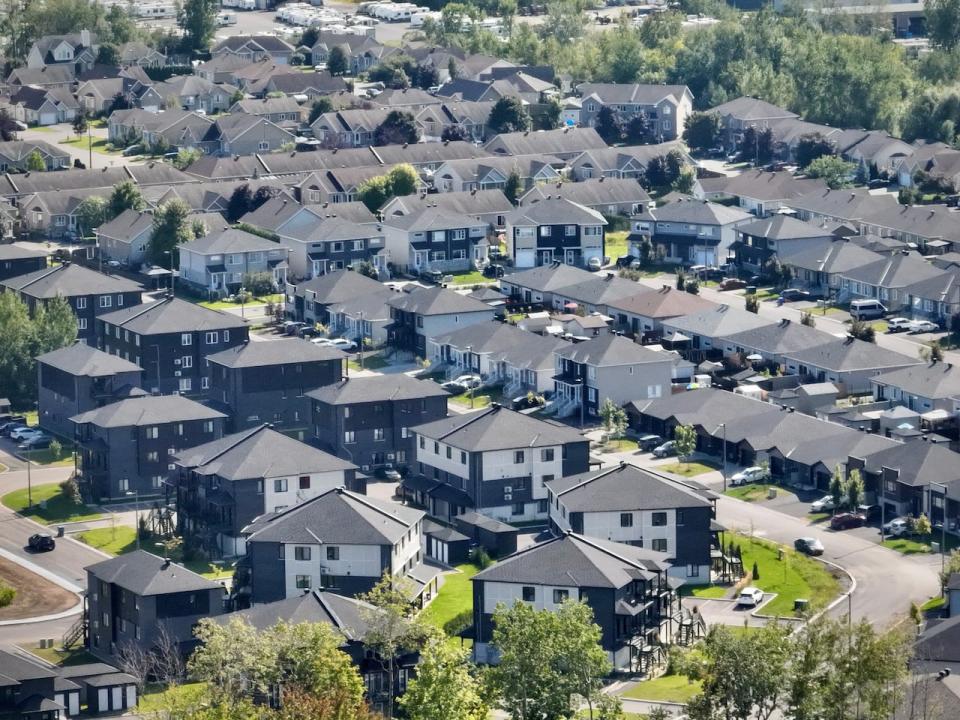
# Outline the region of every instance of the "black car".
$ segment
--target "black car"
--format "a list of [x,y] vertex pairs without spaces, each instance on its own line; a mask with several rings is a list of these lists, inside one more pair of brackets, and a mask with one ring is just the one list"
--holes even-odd
[[641,437],[637,440],[638,449],[644,452],[650,452],[664,443],[664,439],[661,436],[653,434],[649,434]]
[[443,273],[438,270],[424,270],[420,272],[420,278],[425,281],[438,285],[442,283],[443,279]]
[[56,545],[54,538],[50,535],[45,533],[38,533],[31,536],[28,541],[29,549],[36,552],[44,552],[54,550]]
[[782,291],[780,295],[784,302],[790,302],[806,300],[810,299],[810,293],[804,290],[788,288]]
[[819,556],[824,554],[824,546],[818,539],[811,537],[802,537],[795,540],[794,547],[796,551],[812,556]]
[[624,268],[639,269],[641,265],[639,259],[631,255],[625,255],[617,259],[616,264],[617,267]]
[[491,264],[484,267],[483,272],[484,277],[496,279],[504,277],[505,271],[504,266],[499,264]]

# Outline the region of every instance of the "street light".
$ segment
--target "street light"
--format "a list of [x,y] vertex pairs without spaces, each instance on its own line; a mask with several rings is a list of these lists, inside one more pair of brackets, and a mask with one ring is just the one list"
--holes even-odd
[[134,491],[127,491],[123,494],[127,496],[135,496],[135,527],[136,549],[140,550],[140,537],[139,514],[139,490],[135,489]]
[[716,429],[723,428],[723,448],[722,452],[723,458],[722,470],[723,484],[723,491],[726,492],[727,488],[727,428],[726,423],[720,423]]
[[[941,542],[940,546],[941,560],[941,578],[945,571],[946,546],[945,541],[946,528],[947,492],[947,487],[945,483],[939,482],[930,482],[930,491],[929,489],[931,517],[933,508],[933,495],[932,488],[935,486],[942,490],[942,502],[940,524],[941,522]],[[944,586],[941,582],[941,594],[944,594]]]
[[[472,345],[468,345],[466,348],[466,357],[468,375],[472,370],[472,363],[471,359]],[[474,388],[471,380],[471,384],[469,389],[470,401],[470,408],[474,410]]]
[[245,319],[245,309],[246,289],[242,285],[239,289],[240,302],[241,306],[241,317]]

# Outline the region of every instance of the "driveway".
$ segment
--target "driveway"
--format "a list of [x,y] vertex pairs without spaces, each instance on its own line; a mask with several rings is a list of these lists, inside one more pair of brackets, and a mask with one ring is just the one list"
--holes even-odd
[[[88,168],[95,168],[118,167],[127,165],[142,164],[142,160],[126,158],[119,154],[115,155],[107,155],[93,150],[91,163],[91,154],[85,145],[70,145],[60,144],[64,140],[76,138],[72,125],[68,123],[63,123],[42,128],[32,128],[18,133],[20,139],[28,141],[41,141],[49,143],[70,154],[72,160],[79,160]],[[90,128],[90,136],[95,139],[107,139],[107,128]]]

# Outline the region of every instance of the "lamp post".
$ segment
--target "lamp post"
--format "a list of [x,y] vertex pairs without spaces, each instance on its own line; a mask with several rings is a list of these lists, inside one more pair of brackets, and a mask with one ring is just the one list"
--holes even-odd
[[[947,493],[947,485],[941,482],[930,482],[930,508],[932,517],[933,503],[933,487],[938,487],[942,492],[942,500],[940,524],[941,524],[941,541],[940,545],[941,561],[941,578],[945,570],[946,546],[945,547],[946,527]],[[941,594],[944,594],[944,586],[941,582]]]
[[[466,356],[467,370],[468,374],[472,372],[472,363],[471,358],[472,346],[469,344],[466,348]],[[470,401],[470,408],[474,410],[474,389],[471,381],[471,385],[469,389]]]
[[727,428],[726,423],[720,423],[717,427],[717,429],[723,428],[723,447],[722,451],[723,459],[722,469],[723,487],[723,491],[726,492],[727,488]]
[[245,319],[245,310],[246,290],[242,285],[237,292],[239,292],[241,308],[241,317]]
[[135,535],[136,549],[140,550],[140,537],[139,514],[139,490],[135,489],[134,491],[126,491],[125,496],[135,496]]
[[361,370],[364,370],[364,361],[363,348],[365,335],[363,321],[363,312],[362,310],[358,312],[359,328],[359,334],[358,338],[359,346],[359,361]]

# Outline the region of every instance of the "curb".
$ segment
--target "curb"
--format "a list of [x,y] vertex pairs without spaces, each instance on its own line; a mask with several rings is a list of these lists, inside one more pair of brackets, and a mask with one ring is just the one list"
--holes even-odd
[[82,610],[82,595],[83,589],[34,563],[4,549],[0,548],[0,556],[28,570],[77,596],[77,603],[69,609],[61,612],[48,615],[0,621],[0,627],[6,626],[32,624],[61,619],[80,614]]

